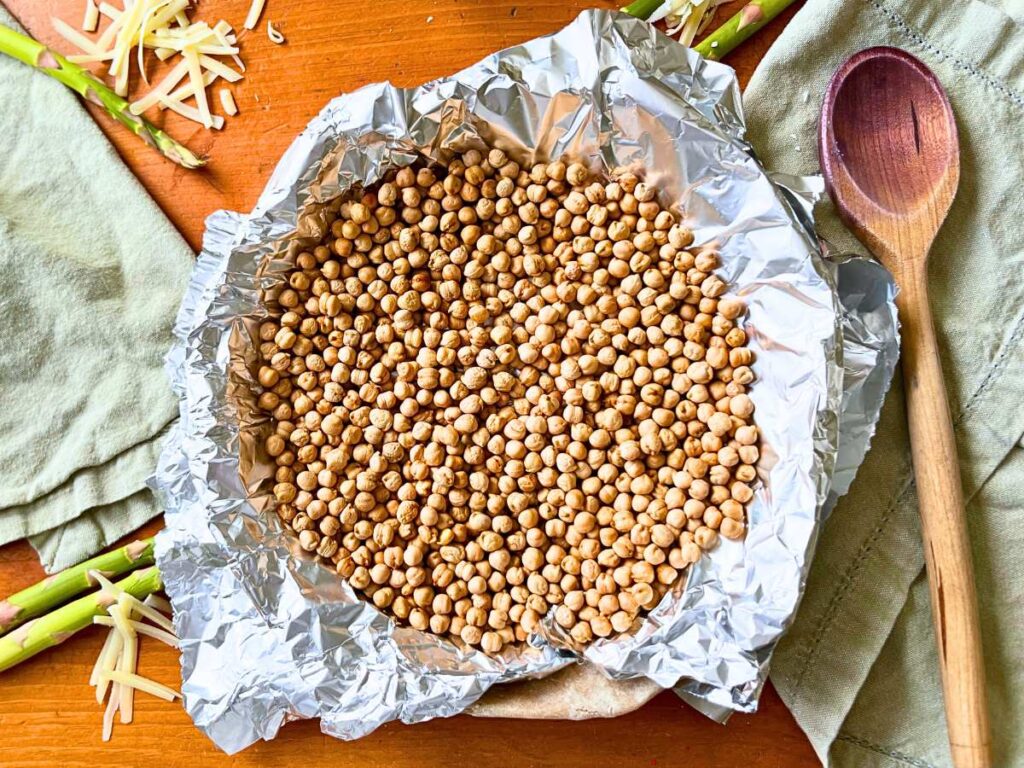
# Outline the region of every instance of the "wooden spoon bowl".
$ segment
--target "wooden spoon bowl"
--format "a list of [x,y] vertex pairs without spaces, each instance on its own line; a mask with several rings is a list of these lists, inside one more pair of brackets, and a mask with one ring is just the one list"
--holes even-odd
[[824,101],[819,139],[822,165],[829,190],[844,219],[858,237],[866,236],[868,246],[898,277],[908,259],[924,260],[954,198],[959,178],[958,134],[951,106],[935,76],[919,61],[902,50],[880,47],[856,53],[834,75]]
[[944,691],[946,715],[953,762],[957,768],[990,768],[989,729],[974,580],[955,443],[928,296],[926,258],[953,201],[959,178],[958,134],[951,106],[934,74],[915,58],[901,50],[883,47],[860,51],[844,63],[832,78],[823,104],[818,149],[827,186],[841,217],[853,232],[893,273],[901,289],[897,301],[902,329],[902,358],[909,428]]

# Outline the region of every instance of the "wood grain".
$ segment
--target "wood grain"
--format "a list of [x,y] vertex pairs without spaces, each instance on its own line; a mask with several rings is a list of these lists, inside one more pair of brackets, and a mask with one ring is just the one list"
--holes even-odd
[[[484,720],[463,716],[412,726],[389,724],[360,741],[344,743],[322,735],[314,721],[289,724],[273,742],[256,745],[233,759],[221,755],[192,724],[180,707],[139,695],[134,725],[116,728],[110,744],[100,743],[101,712],[87,683],[88,672],[102,641],[100,633],[88,632],[0,677],[0,764],[7,768],[158,766],[165,768],[240,765],[294,766],[325,763],[340,767],[419,768],[436,765],[593,767],[693,765],[703,768],[808,768],[819,765],[810,745],[769,685],[757,715],[734,717],[726,727],[716,726],[666,692],[635,713],[608,721]],[[402,3],[329,3],[322,0],[269,0],[264,19],[272,19],[289,40],[285,46],[273,47],[262,29],[248,33],[242,42],[249,72],[233,90],[241,113],[220,132],[207,132],[174,115],[162,116],[168,132],[211,157],[207,170],[188,173],[165,161],[94,109],[94,116],[127,163],[195,250],[200,247],[204,218],[217,209],[251,210],[278,157],[329,98],[381,79],[409,87],[468,66],[494,50],[557,30],[587,6],[616,7],[610,0],[493,0],[414,0]],[[64,52],[68,49],[49,24],[52,15],[74,22],[81,18],[82,0],[3,0],[34,36]],[[34,552],[23,542],[0,548],[0,595],[7,595],[43,577]],[[794,6],[729,58],[744,85],[760,57],[797,10]],[[177,655],[163,645],[143,640],[142,672],[171,685],[178,680]],[[202,0],[197,17],[212,22],[224,17],[240,28],[249,0]],[[718,11],[719,22],[736,12],[743,2],[730,2]],[[151,534],[160,524],[152,523],[142,531]]]
[[989,768],[991,764],[984,667],[971,553],[955,441],[928,294],[927,256],[956,193],[959,176],[959,155],[957,131],[951,107],[933,73],[907,53],[890,48],[874,48],[856,54],[840,67],[829,86],[822,112],[820,144],[824,174],[836,206],[847,225],[894,274],[902,290],[897,300],[901,324],[902,362],[913,461],[943,685],[947,723],[954,765],[958,768]]

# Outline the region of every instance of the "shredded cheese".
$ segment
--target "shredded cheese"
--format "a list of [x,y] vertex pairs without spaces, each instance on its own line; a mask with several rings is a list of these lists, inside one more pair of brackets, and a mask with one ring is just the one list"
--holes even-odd
[[[163,98],[158,104],[159,109],[162,110],[168,109],[165,102],[181,102],[195,94],[195,85],[190,81],[179,87]],[[208,71],[204,73],[203,86],[205,87],[211,84],[218,77],[215,73]]]
[[[126,595],[122,594],[119,598],[118,605],[114,606],[108,611],[118,625],[117,629],[122,633],[124,642],[122,652],[115,669],[130,674],[135,672],[137,666],[138,646],[138,637],[133,627],[129,623],[132,616],[132,611],[125,599]],[[134,709],[134,690],[129,686],[122,686],[119,692],[118,705],[121,715],[121,724],[128,724],[132,722]]]
[[151,5],[143,14],[137,41],[137,66],[143,81],[149,85],[144,56],[145,50],[144,42],[147,34],[147,28],[152,19],[155,8]]
[[121,18],[123,22],[114,40],[114,56],[110,71],[116,78],[115,89],[119,95],[127,96],[127,89],[129,69],[128,63],[131,49],[138,30],[140,28],[147,3],[139,0],[132,5],[127,7]]
[[[203,115],[198,109],[182,102],[175,102],[165,98],[160,101],[163,107],[196,122],[203,123]],[[209,114],[210,123],[209,127],[215,130],[223,129],[224,119],[221,115]]]
[[200,120],[205,127],[209,128],[213,127],[212,115],[209,109],[205,88],[202,87],[203,73],[198,54],[191,48],[187,48],[181,52],[187,64],[190,78],[196,89],[195,98]]
[[[100,653],[93,667],[89,683],[92,686],[98,686],[102,664],[114,642],[118,637],[117,632],[109,632]],[[107,619],[111,622],[109,626],[113,626],[113,620],[108,617],[102,617],[98,616],[94,618],[94,624],[99,619]]]
[[159,612],[146,605],[141,601],[120,589],[98,571],[90,570],[89,574],[100,585],[102,589],[117,600],[123,595],[132,609],[138,612],[158,625],[170,632],[174,631],[172,622]]
[[[119,702],[120,686],[115,684],[112,691],[104,713],[102,731],[102,739],[105,743],[111,739],[114,717],[118,708]],[[105,678],[108,682],[110,678]]]
[[666,23],[666,33],[670,36],[678,35],[678,39],[685,45],[691,45],[696,35],[703,31],[713,18],[714,9],[727,0],[667,0],[647,19],[651,24],[663,19]]
[[[106,609],[106,615],[93,616],[93,623],[111,628],[90,674],[90,684],[96,687],[97,702],[102,704],[106,701],[102,724],[102,737],[105,742],[111,738],[115,717],[119,712],[122,725],[133,721],[135,691],[141,691],[169,701],[180,697],[179,693],[170,687],[141,676],[137,673],[139,642],[140,636],[151,637],[174,647],[178,647],[178,641],[172,632],[160,627],[173,625],[162,611],[171,612],[171,607],[167,600],[151,595],[142,602],[129,593],[121,590],[98,572],[89,572],[101,589],[101,593],[115,599]],[[142,619],[149,619],[160,626],[149,625]]]
[[97,47],[113,56],[113,50],[112,46],[117,35],[123,26],[125,21],[125,14],[119,12],[116,17],[112,17],[111,23],[103,32],[96,42]]
[[88,38],[59,18],[54,17],[52,20],[53,27],[63,38],[81,50],[94,55],[102,54],[104,52],[99,45]]
[[[69,60],[80,64],[105,66],[117,93],[126,97],[131,81],[132,60],[142,83],[150,87],[147,93],[136,97],[130,106],[131,113],[138,115],[151,108],[170,109],[209,128],[217,129],[223,126],[224,118],[213,113],[206,89],[214,80],[221,78],[228,82],[238,82],[245,69],[232,25],[222,19],[211,25],[204,21],[191,21],[188,17],[191,0],[121,0],[122,8],[118,8],[114,0],[85,0],[82,29],[92,32],[97,30],[100,16],[111,20],[96,39],[90,39],[58,18],[53,19],[54,29],[78,51],[68,55]],[[147,49],[160,61],[168,61],[172,66],[155,85],[151,85],[146,56]],[[238,68],[233,68],[217,57],[230,57]],[[265,3],[259,2],[256,11],[257,21]],[[224,106],[229,115],[237,114],[237,106],[231,112]]]
[[[135,639],[136,635],[134,628],[129,624],[130,618],[126,614],[126,601],[122,601],[119,596],[118,604],[112,606],[107,610],[114,623],[114,625],[124,637]],[[127,609],[130,614],[130,607]]]
[[115,637],[110,646],[106,649],[106,653],[101,655],[99,661],[99,669],[97,679],[97,687],[96,696],[98,704],[102,702],[107,692],[109,684],[109,679],[103,676],[114,668],[123,648],[123,635],[118,632],[114,632]]
[[[178,639],[171,633],[136,620],[128,620],[130,624],[137,634],[153,638],[162,642],[167,645],[178,648]],[[113,619],[109,616],[96,616],[92,619],[94,624],[109,627],[115,627]],[[90,679],[90,684],[95,685],[99,678],[99,664],[94,670],[94,677]],[[111,637],[115,637],[117,633],[108,633],[108,643]]]
[[252,0],[250,7],[243,25],[245,29],[254,30],[257,25],[265,4],[265,0]]
[[[120,712],[120,723],[129,724],[133,721],[134,709],[134,688],[127,685],[121,685],[118,694],[118,708]],[[133,669],[137,659],[137,639],[127,640],[118,671]]]
[[113,53],[103,53],[99,54],[73,54],[66,57],[70,62],[81,64],[100,63],[98,62],[110,61],[113,57]]
[[[171,21],[176,19],[178,15],[188,8],[188,0],[172,0],[154,17],[153,24],[153,28],[165,28],[169,25]],[[137,0],[142,3],[147,0]],[[154,0],[148,0],[150,2]]]
[[116,670],[105,674],[112,682],[146,692],[168,701],[172,701],[176,698],[181,698],[181,694],[169,687],[157,682],[133,673],[127,673]]
[[[213,30],[219,41],[225,46],[236,46],[237,38],[233,33],[231,27],[227,22],[222,21],[215,25]],[[236,53],[229,54],[241,72],[245,72],[246,67],[236,51]]]
[[86,32],[95,32],[98,26],[99,16],[99,10],[94,0],[86,0],[86,7],[84,13],[82,25],[82,30]]
[[221,104],[226,114],[230,116],[233,116],[237,114],[237,108],[232,94],[228,89],[224,88],[219,91],[219,96]]
[[143,97],[130,105],[129,109],[132,114],[140,115],[171,92],[188,73],[187,63],[183,61],[177,64],[152,90]]
[[172,612],[172,607],[168,600],[152,593],[151,595],[147,596],[143,602],[146,605],[168,614]]
[[201,55],[199,58],[200,65],[207,70],[212,72],[223,78],[228,82],[235,82],[241,79],[241,75],[235,72],[222,63],[205,55]]
[[269,39],[274,43],[279,45],[285,43],[285,36],[273,26],[272,22],[268,21],[267,24],[267,34]]

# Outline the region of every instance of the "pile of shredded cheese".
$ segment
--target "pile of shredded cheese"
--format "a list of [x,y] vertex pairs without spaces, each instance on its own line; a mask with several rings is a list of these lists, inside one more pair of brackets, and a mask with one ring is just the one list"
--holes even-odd
[[[98,584],[111,601],[106,616],[98,615],[93,618],[94,623],[111,628],[92,671],[89,684],[96,688],[97,703],[102,704],[106,701],[102,730],[103,741],[110,741],[115,715],[120,711],[120,722],[126,724],[133,720],[134,692],[138,690],[169,701],[181,696],[174,689],[137,674],[138,638],[142,635],[156,639],[175,648],[179,645],[169,618],[170,604],[153,594],[142,601],[121,590],[97,571],[90,571],[90,575]],[[143,619],[148,619],[152,624],[145,623]]]
[[[228,22],[222,20],[211,26],[203,21],[192,22],[188,17],[189,0],[123,0],[124,6],[119,9],[105,1],[87,0],[82,27],[86,32],[96,32],[102,17],[110,21],[98,36],[91,39],[58,18],[52,20],[57,32],[82,52],[68,57],[74,63],[105,67],[119,96],[127,96],[130,70],[134,59],[142,81],[149,85],[145,53],[148,48],[162,61],[178,58],[169,72],[144,95],[131,103],[130,110],[136,116],[153,107],[171,110],[208,128],[220,129],[224,123],[224,117],[213,113],[206,88],[219,79],[231,84],[240,80],[245,67],[240,57],[237,38]],[[224,88],[219,99],[229,115],[235,113],[226,104],[235,105],[230,93]],[[262,1],[254,0],[256,18],[262,10]],[[218,57],[229,57],[238,68],[234,69]]]
[[703,31],[713,18],[715,8],[727,0],[667,0],[647,19],[651,24],[664,19],[666,23],[666,34],[673,36],[678,34],[678,38],[683,45],[691,46],[696,35]]

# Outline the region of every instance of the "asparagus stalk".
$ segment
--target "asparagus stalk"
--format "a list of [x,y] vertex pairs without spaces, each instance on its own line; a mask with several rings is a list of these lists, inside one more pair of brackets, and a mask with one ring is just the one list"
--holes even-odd
[[153,537],[147,539],[134,541],[114,551],[100,555],[63,571],[0,601],[0,636],[25,622],[62,604],[72,597],[98,585],[88,572],[96,570],[108,577],[117,576],[140,567],[154,564]]
[[104,108],[108,114],[163,154],[166,158],[187,168],[196,168],[204,165],[205,161],[144,118],[134,115],[129,110],[129,102],[82,67],[69,61],[37,41],[6,26],[0,24],[0,51],[45,73],[79,94],[82,98]]
[[[105,613],[107,608],[118,600],[118,596],[107,590],[100,591],[83,597],[39,618],[30,621],[0,639],[0,673],[52,646],[59,644],[80,630],[93,624],[93,617]],[[138,599],[142,599],[163,587],[159,568],[153,566],[133,572],[114,586]]]
[[751,0],[748,4],[696,46],[695,50],[707,59],[719,60],[729,53],[772,20],[795,0]]
[[664,2],[664,0],[635,0],[622,10],[633,16],[642,20],[648,19]]

